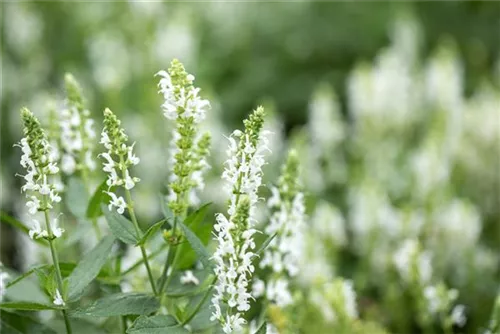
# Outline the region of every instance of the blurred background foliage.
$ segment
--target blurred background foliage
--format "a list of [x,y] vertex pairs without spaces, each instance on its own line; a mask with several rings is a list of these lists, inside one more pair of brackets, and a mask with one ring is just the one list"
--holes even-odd
[[[64,100],[63,79],[65,71],[73,73],[83,86],[89,108],[99,124],[104,108],[109,107],[124,119],[125,126],[138,145],[142,161],[154,168],[142,170],[141,178],[152,187],[162,188],[158,179],[165,180],[166,144],[169,130],[161,120],[161,96],[157,95],[155,72],[167,68],[172,58],[179,58],[196,77],[196,84],[212,102],[215,120],[209,126],[226,135],[260,102],[272,113],[271,126],[303,150],[304,170],[313,218],[324,214],[322,200],[336,206],[333,216],[349,218],[356,211],[352,201],[367,202],[375,207],[393,206],[409,217],[416,209],[460,218],[477,213],[481,218],[479,233],[486,260],[492,263],[482,277],[480,258],[462,258],[473,263],[473,281],[467,280],[463,301],[471,306],[469,328],[478,328],[487,321],[498,285],[498,257],[488,254],[500,251],[500,136],[500,107],[497,103],[500,80],[500,2],[487,1],[435,2],[240,2],[194,3],[172,2],[68,2],[6,3],[1,4],[2,87],[1,104],[1,152],[2,210],[12,213],[19,211],[19,179],[12,177],[18,169],[20,153],[11,146],[21,138],[19,107],[27,106],[41,117]],[[430,175],[444,165],[442,151],[433,150],[453,120],[444,113],[411,115],[424,109],[420,103],[408,106],[410,114],[396,114],[400,101],[407,102],[399,89],[398,66],[394,66],[395,77],[372,83],[384,96],[383,107],[395,104],[395,110],[378,111],[378,118],[362,117],[363,103],[377,105],[377,96],[363,95],[357,75],[361,78],[381,64],[394,39],[398,40],[399,57],[410,64],[410,80],[418,81],[436,63],[452,69],[439,79],[467,101],[467,109],[490,109],[489,115],[464,117],[466,139],[457,142],[450,159],[463,162],[447,166],[451,171],[449,178]],[[370,250],[358,249],[363,241],[352,226],[346,236],[336,235],[332,245],[337,273],[357,279],[355,264],[366,265],[360,258]],[[365,277],[356,281],[361,311],[370,319],[394,326],[373,302],[382,298],[385,310],[391,309],[391,293],[385,300],[376,283]],[[27,265],[15,256],[19,246],[9,237],[12,230],[2,225],[2,262],[19,270]],[[417,178],[408,170],[406,161],[413,150],[417,162],[420,151],[439,155],[431,162],[415,163],[425,177]],[[226,140],[214,137],[214,161],[222,163]],[[456,197],[467,199],[475,208],[451,201],[460,210],[446,213],[448,200]],[[207,182],[207,200],[218,202],[217,183]],[[158,210],[156,203],[145,206],[139,213],[146,217],[156,217]],[[153,203],[158,190],[144,189],[144,203]],[[455,271],[445,271],[446,263],[436,270],[453,283]],[[428,84],[425,97],[448,93]],[[270,166],[279,164],[282,152],[278,142]],[[324,96],[330,115],[314,115],[311,110],[324,107]],[[410,24],[410,37],[394,23],[399,20]],[[426,241],[431,249],[440,239],[438,232]],[[354,246],[342,249],[343,237],[354,241]],[[399,115],[410,121],[396,125],[390,123]],[[479,138],[481,133],[496,132],[488,141]],[[266,172],[270,181],[276,176],[277,167]],[[211,172],[215,180],[220,174],[220,165]],[[318,161],[319,167],[308,163],[308,159]],[[323,124],[325,128],[323,134],[317,133]],[[323,153],[314,154],[316,145]],[[407,318],[394,323],[409,323]],[[307,146],[311,136],[314,146]],[[495,98],[489,99],[491,89]]]

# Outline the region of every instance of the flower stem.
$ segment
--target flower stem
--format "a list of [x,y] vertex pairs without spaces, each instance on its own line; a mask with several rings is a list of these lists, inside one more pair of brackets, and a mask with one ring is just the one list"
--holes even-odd
[[[140,231],[137,219],[133,208],[133,204],[131,195],[130,190],[126,189],[125,190],[128,210],[130,214],[136,233],[139,238],[140,234]],[[158,294],[152,273],[147,256],[145,249],[143,245],[140,245],[140,248],[144,262],[146,268],[153,293],[156,295]]]
[[[50,247],[53,263],[54,267],[56,271],[56,276],[59,292],[64,295],[63,285],[63,281],[61,272],[57,252],[54,243],[54,236],[50,224],[50,220],[48,212],[48,208],[44,210],[45,220],[49,237],[48,240]],[[72,333],[71,326],[66,311],[62,310],[63,315],[67,333],[70,334]],[[44,196],[45,208],[47,207],[47,203],[46,196]]]
[[188,324],[194,317],[195,316],[206,301],[210,294],[213,288],[213,284],[214,284],[217,278],[215,275],[210,284],[210,286],[205,293],[205,294],[201,300],[197,305],[193,311],[180,325],[180,327],[182,327]]

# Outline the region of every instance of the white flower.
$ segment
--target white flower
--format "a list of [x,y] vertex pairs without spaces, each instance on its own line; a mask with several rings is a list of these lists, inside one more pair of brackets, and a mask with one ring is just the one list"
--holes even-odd
[[343,289],[342,289],[344,297],[344,305],[346,313],[350,318],[357,318],[358,314],[356,304],[356,294],[354,290],[352,281],[348,280],[344,280],[343,283]]
[[73,174],[76,169],[76,162],[73,156],[69,154],[64,154],[62,157],[61,163],[61,167],[62,171],[66,174]]
[[65,303],[58,289],[56,289],[55,296],[53,302],[56,305],[60,306],[64,306],[65,304]]
[[429,252],[421,252],[418,242],[411,239],[407,239],[394,255],[393,259],[397,270],[401,276],[406,282],[410,282],[415,279],[422,283],[426,283],[430,280],[432,275],[431,256]]
[[455,306],[452,310],[451,317],[452,322],[457,325],[457,326],[462,327],[464,326],[467,320],[465,314],[465,306],[460,304]]
[[[253,235],[258,231],[254,228],[255,220],[255,209],[258,199],[257,192],[262,180],[262,172],[261,168],[265,162],[263,153],[267,148],[267,142],[261,131],[264,113],[262,108],[258,108],[249,118],[245,125],[245,134],[235,130],[229,140],[228,158],[222,178],[227,181],[226,188],[231,196],[227,213],[229,218],[220,212],[216,216],[216,222],[214,226],[215,236],[218,246],[213,256],[215,263],[215,273],[218,279],[215,288],[215,292],[212,298],[213,311],[211,320],[217,319],[221,324],[225,333],[239,332],[245,321],[242,317],[242,312],[248,311],[250,307],[250,281],[255,268],[251,261],[255,257]],[[229,307],[224,315],[221,311],[221,302],[226,302]],[[240,144],[235,144],[237,139]]]
[[187,270],[180,278],[180,282],[184,285],[189,284],[199,285],[199,279],[195,276],[191,270]]
[[65,230],[59,227],[58,224],[58,219],[56,218],[51,221],[51,229],[53,234],[55,238],[58,238],[62,236],[62,234]]
[[123,214],[125,209],[127,205],[123,197],[118,197],[112,192],[106,192],[111,198],[111,200],[109,204],[108,205],[108,209],[111,211],[113,207],[116,207],[119,214]]
[[40,207],[40,203],[39,199],[35,196],[31,196],[31,201],[28,201],[26,204],[27,208],[28,206],[28,211],[31,215],[35,215]]
[[29,235],[31,239],[38,238],[48,237],[48,233],[46,230],[42,230],[41,226],[38,220],[33,219],[32,223],[32,227],[29,231]]

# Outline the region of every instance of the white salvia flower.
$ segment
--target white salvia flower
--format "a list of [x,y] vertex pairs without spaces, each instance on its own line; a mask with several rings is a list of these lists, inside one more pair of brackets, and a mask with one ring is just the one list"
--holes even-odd
[[61,111],[60,115],[61,145],[63,152],[61,164],[63,172],[69,175],[74,173],[78,169],[95,170],[96,166],[93,153],[94,147],[93,139],[97,136],[94,127],[94,120],[90,118],[90,114],[89,110],[84,109],[81,89],[79,85],[71,74],[66,74],[65,79],[67,98],[65,101],[65,109]]
[[169,176],[169,193],[168,197],[169,205],[173,212],[179,216],[184,216],[188,207],[199,202],[196,190],[202,190],[204,186],[203,174],[210,167],[205,159],[209,152],[210,138],[208,132],[200,136],[199,129],[199,124],[205,117],[206,110],[210,109],[210,104],[208,100],[201,99],[198,95],[200,89],[193,86],[194,77],[186,72],[183,65],[174,58],[168,71],[161,71],[156,74],[161,77],[158,86],[160,87],[159,91],[164,97],[162,108],[166,118],[175,122],[175,128],[172,134],[172,139],[170,147],[170,159],[171,172]]
[[38,220],[33,219],[31,228],[29,231],[29,235],[31,239],[37,238],[36,239],[43,237],[48,237],[48,232],[44,230],[42,230],[41,226]]
[[58,223],[58,219],[56,218],[51,221],[51,229],[54,237],[57,238],[61,237],[63,232],[65,231],[65,230],[59,227]]
[[[99,157],[103,158],[103,171],[109,174],[106,182],[109,188],[116,186],[123,186],[127,191],[133,188],[141,179],[131,176],[129,168],[139,163],[139,159],[134,155],[133,150],[135,143],[131,145],[127,145],[128,138],[123,129],[120,125],[121,123],[111,110],[105,108],[104,115],[104,128],[101,134],[101,142],[108,151],[100,154]],[[118,213],[123,214],[127,205],[123,197],[117,196],[114,192],[108,191],[104,191],[112,198],[108,204],[109,211],[115,206]]]
[[344,280],[343,283],[343,287],[342,291],[343,293],[345,310],[348,317],[353,318],[357,318],[358,314],[356,304],[356,294],[354,290],[352,281],[348,280]]
[[1,261],[0,263],[0,303],[2,300],[6,290],[6,281],[10,276],[8,273],[3,270],[3,265]]
[[123,197],[119,196],[118,198],[115,193],[111,192],[106,192],[111,198],[111,200],[109,204],[108,205],[108,209],[111,211],[113,207],[116,207],[119,214],[123,214],[125,209],[127,206],[127,205]]
[[268,206],[272,212],[270,223],[265,229],[265,233],[270,236],[277,234],[268,246],[260,263],[260,268],[270,268],[274,271],[272,277],[267,284],[266,297],[269,301],[276,303],[279,307],[284,307],[292,303],[292,295],[289,289],[289,279],[297,275],[299,271],[299,263],[305,248],[303,240],[305,228],[305,214],[304,197],[302,193],[298,191],[300,186],[298,180],[298,166],[299,162],[298,157],[295,151],[291,151],[286,162],[283,166],[278,188],[272,188],[272,196],[268,202]]
[[55,296],[53,302],[56,305],[60,306],[64,306],[65,304],[65,303],[58,289],[56,289]]
[[[220,322],[225,333],[231,333],[241,331],[242,327],[246,322],[242,316],[242,312],[248,311],[250,307],[249,299],[253,298],[250,292],[249,282],[255,269],[252,263],[255,245],[253,235],[258,231],[253,228],[255,221],[255,206],[258,200],[257,191],[261,184],[262,176],[261,166],[265,163],[263,153],[266,149],[266,141],[261,132],[264,116],[264,110],[259,106],[244,123],[246,132],[235,131],[229,139],[230,143],[228,153],[229,157],[222,178],[228,182],[226,187],[230,192],[231,197],[228,212],[228,218],[222,213],[216,214],[216,223],[214,227],[214,233],[218,246],[213,256],[215,263],[215,273],[218,278],[212,300],[213,313],[211,319],[216,319]],[[226,303],[228,307],[223,315],[221,308],[221,303]]]
[[339,319],[351,320],[359,318],[356,303],[356,294],[354,290],[352,281],[339,278],[337,278],[332,282],[327,283],[313,290],[310,298],[313,303],[320,308],[326,320],[332,322],[340,321]]
[[183,285],[190,284],[199,285],[199,279],[195,276],[191,270],[187,270],[180,278],[180,280],[181,284],[185,284]]
[[451,317],[452,322],[457,325],[457,326],[462,327],[464,326],[467,320],[465,314],[465,306],[460,304],[455,306],[452,310]]
[[[54,156],[46,135],[42,129],[38,120],[28,109],[24,108],[21,112],[23,122],[25,138],[21,139],[20,143],[15,145],[20,147],[23,153],[20,163],[25,168],[27,173],[23,177],[26,182],[21,190],[26,193],[26,197],[29,199],[26,204],[29,214],[34,216],[40,211],[44,211],[52,208],[54,203],[60,202],[61,198],[58,194],[56,189],[56,185],[52,184],[52,180],[59,171],[56,161],[53,161]],[[33,218],[33,226],[29,232],[31,238],[49,237],[48,232],[43,230],[37,220]]]
[[416,281],[424,284],[430,280],[432,275],[431,256],[427,251],[422,252],[417,241],[412,239],[406,239],[401,246],[395,253],[393,259],[395,266],[403,280],[408,283]]

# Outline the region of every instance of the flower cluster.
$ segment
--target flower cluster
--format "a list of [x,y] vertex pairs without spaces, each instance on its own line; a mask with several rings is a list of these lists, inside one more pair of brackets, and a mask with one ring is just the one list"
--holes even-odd
[[63,152],[61,159],[61,169],[66,174],[72,174],[79,169],[84,173],[88,170],[95,170],[96,166],[93,156],[93,139],[97,136],[93,128],[94,120],[89,118],[90,114],[89,110],[84,109],[81,89],[79,85],[71,74],[66,74],[65,81],[67,93],[66,106],[61,112],[60,117],[61,141],[61,145]]
[[[101,142],[108,151],[99,155],[105,160],[103,163],[103,171],[108,172],[107,184],[109,188],[116,186],[121,186],[128,190],[132,189],[139,180],[139,178],[130,176],[129,168],[138,164],[140,160],[133,152],[134,142],[131,146],[127,145],[128,138],[123,129],[120,125],[121,123],[112,111],[106,108],[104,112],[104,127],[101,136]],[[110,191],[106,192],[111,198],[110,202],[108,206],[110,210],[115,206],[118,213],[123,214],[126,207],[126,203],[123,197],[117,195]]]
[[[250,307],[249,300],[252,296],[249,291],[249,281],[255,269],[252,263],[255,254],[252,250],[256,247],[252,236],[258,231],[254,228],[255,220],[255,206],[258,200],[258,189],[261,185],[262,175],[262,167],[265,163],[263,154],[267,147],[267,142],[262,131],[264,116],[263,108],[259,107],[244,121],[245,132],[235,130],[229,139],[228,159],[222,178],[227,181],[227,188],[231,195],[228,212],[229,219],[222,213],[216,214],[215,239],[218,243],[218,247],[213,256],[216,263],[215,273],[218,277],[212,302],[214,310],[211,320],[219,320],[225,333],[239,331],[246,322],[242,317],[242,312],[248,311]],[[228,306],[225,312],[222,311],[222,302]]]
[[162,70],[156,74],[161,77],[158,86],[160,87],[159,91],[164,97],[163,109],[165,118],[176,122],[172,137],[170,164],[172,168],[169,180],[169,206],[176,215],[180,216],[184,215],[190,203],[197,204],[198,200],[193,188],[200,190],[204,188],[203,174],[209,166],[206,160],[210,145],[210,135],[206,133],[200,136],[198,125],[205,117],[206,110],[210,108],[210,102],[198,96],[200,89],[193,86],[194,76],[186,72],[182,63],[174,58],[168,71]]
[[[29,199],[26,204],[29,214],[35,216],[38,211],[45,211],[51,209],[54,203],[60,202],[61,198],[57,192],[55,186],[51,182],[51,176],[56,175],[59,171],[56,162],[52,160],[51,147],[43,130],[38,120],[26,107],[21,110],[21,116],[24,126],[24,133],[25,137],[16,146],[20,147],[23,153],[21,160],[21,166],[26,168],[27,174],[23,176],[26,183],[21,189],[26,193],[26,197]],[[51,224],[53,236],[50,229],[47,231],[42,229],[38,221],[33,218],[33,227],[29,233],[31,238],[51,237],[61,237],[63,230],[57,227],[57,220],[53,220]]]
[[263,258],[260,263],[260,268],[272,268],[273,274],[267,283],[266,298],[281,307],[284,307],[292,303],[292,297],[288,287],[289,283],[289,278],[296,276],[299,270],[299,262],[304,249],[303,240],[303,234],[305,226],[305,210],[303,193],[299,191],[299,162],[298,157],[295,151],[291,151],[285,164],[282,169],[282,174],[279,180],[278,187],[271,188],[272,196],[268,202],[268,207],[273,211],[269,225],[265,229],[265,233],[270,236],[276,234],[276,236],[271,242],[265,252]]

